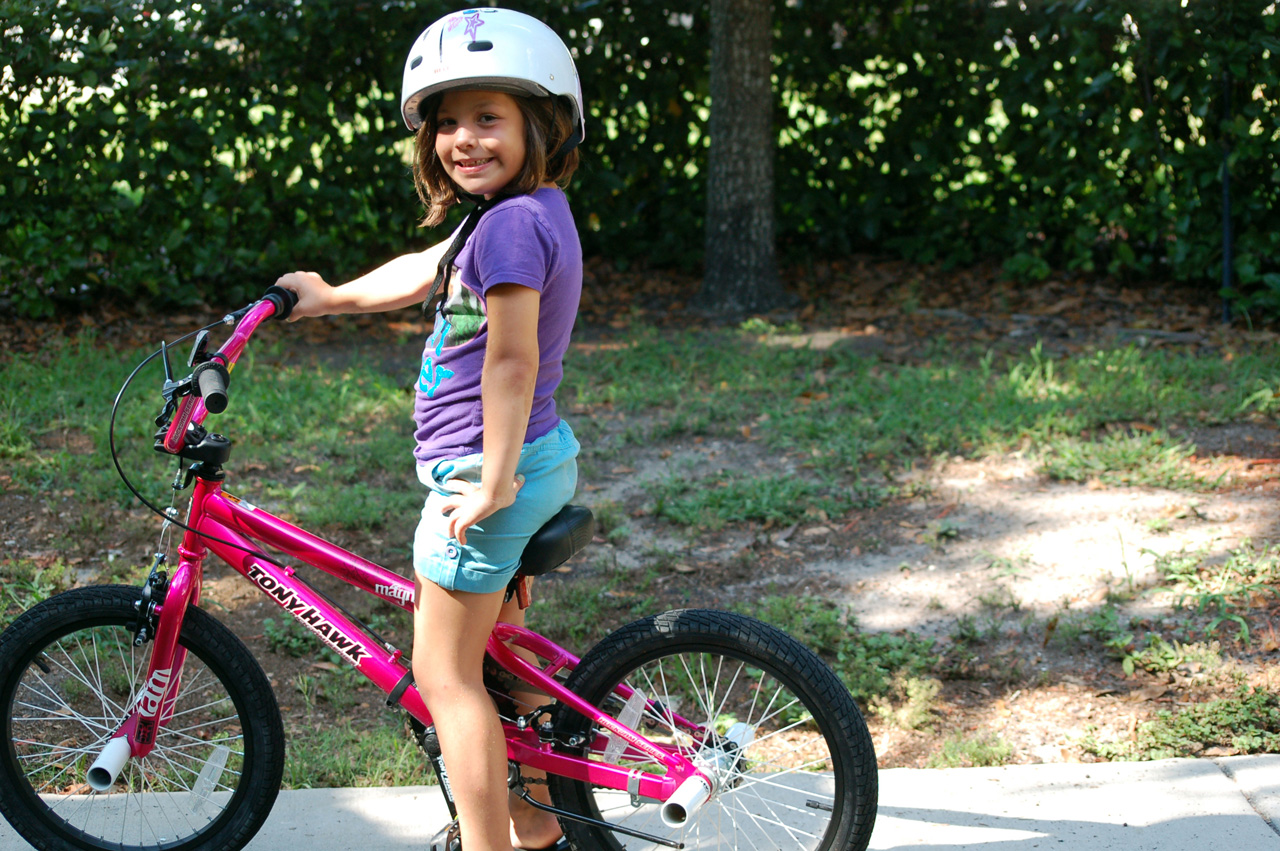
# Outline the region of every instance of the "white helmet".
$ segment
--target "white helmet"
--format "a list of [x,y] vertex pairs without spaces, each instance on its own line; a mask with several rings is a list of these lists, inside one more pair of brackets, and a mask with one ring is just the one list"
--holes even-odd
[[409,129],[415,131],[423,124],[418,107],[430,95],[453,89],[490,89],[515,94],[542,97],[565,97],[572,106],[572,121],[577,131],[573,143],[581,142],[586,128],[580,81],[569,49],[552,29],[534,17],[508,9],[478,8],[452,13],[435,22],[415,40],[405,64],[401,101],[402,114]]

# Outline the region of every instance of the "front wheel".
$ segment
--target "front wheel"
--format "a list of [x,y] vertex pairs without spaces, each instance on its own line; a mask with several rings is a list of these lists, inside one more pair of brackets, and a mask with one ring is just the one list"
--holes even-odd
[[111,789],[97,793],[86,784],[86,771],[129,713],[145,683],[149,648],[134,646],[132,630],[139,589],[122,586],[98,586],[72,590],[41,603],[17,619],[0,637],[0,812],[27,841],[42,851],[77,849],[227,851],[243,848],[263,823],[276,797],[283,771],[284,735],[279,711],[267,677],[237,637],[202,610],[192,607],[186,611],[179,644],[187,650],[171,718],[157,731],[155,747],[146,758],[128,760]]
[[[661,803],[562,777],[550,777],[550,790],[559,808],[677,842],[687,849],[769,849],[815,851],[863,851],[869,843],[877,808],[876,758],[866,724],[845,686],[815,654],[776,628],[742,615],[706,610],[680,610],[636,621],[608,636],[582,659],[566,687],[660,745],[675,748],[694,762],[718,766],[719,789],[679,827],[667,826],[659,815]],[[563,825],[575,851],[655,851],[663,846],[563,818]],[[566,733],[594,743],[591,759],[606,759],[624,768],[653,772],[655,765],[607,743],[583,716],[568,711],[560,721]]]

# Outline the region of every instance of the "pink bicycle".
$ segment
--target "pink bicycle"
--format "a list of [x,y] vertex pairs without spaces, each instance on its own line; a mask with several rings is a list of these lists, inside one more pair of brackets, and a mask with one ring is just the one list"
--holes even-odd
[[[164,344],[156,354],[166,363],[165,409],[157,420],[156,449],[179,458],[175,491],[194,485],[185,522],[169,511],[167,521],[184,529],[175,567],[161,553],[142,586],[93,586],[69,590],[27,610],[0,635],[0,709],[4,733],[0,762],[0,810],[18,832],[38,849],[240,849],[266,820],[282,780],[284,729],[270,683],[242,641],[199,606],[204,558],[212,551],[387,694],[387,705],[403,708],[450,796],[427,710],[412,681],[407,657],[304,580],[291,558],[407,610],[412,608],[413,582],[298,528],[222,489],[232,441],[203,427],[206,415],[226,408],[229,371],[262,321],[291,311],[292,294],[273,287],[263,299],[200,331],[192,348],[190,376],[174,379]],[[847,689],[816,655],[778,629],[739,614],[682,609],[648,617],[620,628],[580,658],[532,631],[500,623],[489,640],[486,666],[506,734],[513,790],[558,816],[575,851],[665,848],[860,851],[868,845],[878,805],[876,761],[867,727]],[[591,539],[593,522],[589,510],[570,505],[540,531],[524,554],[522,573],[535,576],[560,565]],[[529,796],[522,765],[547,771],[553,806],[539,805]],[[545,705],[518,708],[509,693],[518,680],[520,691],[547,695]],[[235,325],[221,349],[208,351],[208,332],[217,324]]]

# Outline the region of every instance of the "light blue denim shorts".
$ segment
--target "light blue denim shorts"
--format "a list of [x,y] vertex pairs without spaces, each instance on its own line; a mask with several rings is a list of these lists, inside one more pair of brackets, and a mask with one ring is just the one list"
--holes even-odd
[[520,556],[532,535],[574,497],[577,481],[577,457],[580,447],[570,427],[562,420],[554,430],[522,447],[517,473],[526,477],[514,503],[467,529],[465,546],[449,536],[442,504],[454,494],[446,488],[446,481],[459,478],[479,485],[482,466],[482,453],[421,464],[417,469],[419,480],[430,489],[414,539],[413,566],[419,575],[447,590],[487,593],[504,589],[520,565]]

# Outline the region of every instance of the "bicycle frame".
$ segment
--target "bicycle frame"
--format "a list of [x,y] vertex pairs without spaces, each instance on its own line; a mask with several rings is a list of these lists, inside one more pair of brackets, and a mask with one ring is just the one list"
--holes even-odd
[[[164,599],[151,607],[157,622],[143,693],[99,759],[114,774],[128,757],[142,757],[152,751],[156,730],[167,722],[178,688],[185,654],[178,642],[186,607],[199,605],[206,555],[218,556],[335,651],[389,697],[387,705],[398,705],[426,726],[432,723],[430,713],[411,679],[411,669],[403,653],[373,636],[303,579],[292,566],[280,566],[255,554],[267,546],[403,609],[412,611],[414,590],[412,581],[281,519],[243,499],[224,492],[220,476],[195,476],[186,530],[178,549],[179,561],[168,581]],[[568,753],[530,727],[503,721],[509,758],[523,765],[657,801],[666,801],[687,781],[696,780],[714,788],[705,771],[670,746],[659,745],[568,691],[555,675],[578,665],[579,658],[534,631],[499,622],[487,642],[487,652],[503,668],[541,693],[581,714],[626,743],[628,754],[645,758],[662,767],[661,772],[643,772],[588,758],[603,747],[604,736],[588,744],[586,757]],[[218,354],[232,366],[258,324],[274,312],[259,305],[248,312]],[[174,431],[205,419],[204,402],[187,395],[178,407],[163,445],[182,446]],[[649,702],[650,711],[661,712],[695,736],[708,734],[702,727]],[[512,646],[524,649],[547,661],[542,668],[517,655]],[[633,692],[621,685],[618,692],[625,700]]]

